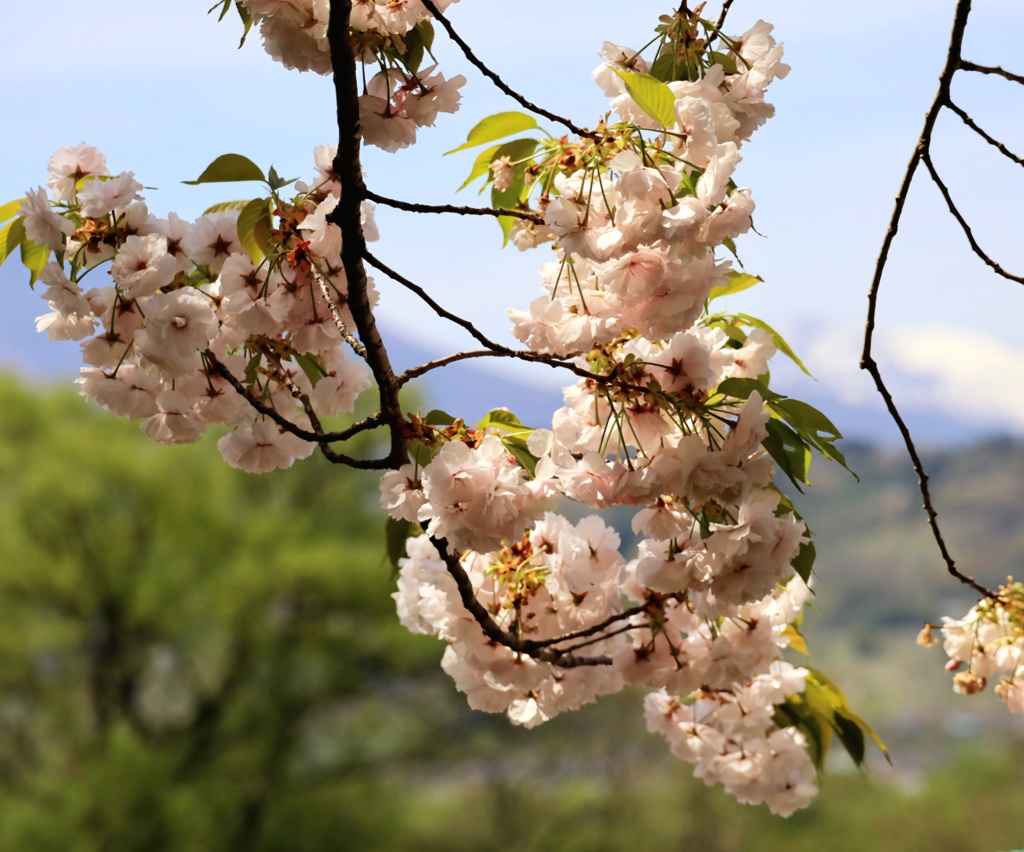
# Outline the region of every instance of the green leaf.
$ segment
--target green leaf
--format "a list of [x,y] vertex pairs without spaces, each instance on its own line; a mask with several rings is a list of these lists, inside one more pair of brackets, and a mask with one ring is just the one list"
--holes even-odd
[[714,64],[722,66],[726,74],[733,75],[737,73],[737,68],[735,60],[729,55],[713,51],[708,54]]
[[709,302],[715,299],[747,290],[758,283],[762,283],[763,279],[758,276],[752,275],[746,273],[732,272],[728,274],[729,281],[725,284],[711,289],[708,298]]
[[480,153],[475,160],[469,176],[457,190],[460,191],[468,186],[475,180],[480,177],[488,174],[490,165],[498,156],[497,152],[501,146],[493,146]]
[[517,195],[522,188],[525,177],[526,162],[518,162],[528,160],[536,150],[539,144],[537,140],[530,138],[522,138],[513,140],[485,150],[477,158],[469,176],[459,188],[459,192],[481,176],[486,176],[484,187],[492,180],[489,164],[506,155],[512,162],[519,163],[516,179],[513,185],[518,184]]
[[857,767],[863,764],[865,757],[865,740],[864,733],[858,725],[839,713],[834,713],[832,719],[833,727],[837,734],[840,741]]
[[754,317],[744,314],[737,314],[736,318],[741,320],[747,325],[761,329],[768,333],[776,347],[788,357],[806,374],[810,376],[811,374],[781,335],[765,322]]
[[25,238],[20,245],[20,251],[22,263],[30,272],[30,286],[34,286],[50,257],[52,250],[47,246],[39,244]]
[[529,451],[525,434],[518,433],[500,436],[502,443],[505,447],[516,459],[519,465],[533,475],[539,459]]
[[469,132],[466,143],[445,153],[447,155],[483,144],[497,140],[521,131],[539,127],[533,117],[521,112],[512,111],[495,114],[484,119]]
[[314,388],[321,379],[327,376],[327,371],[316,356],[305,353],[296,353],[295,359],[302,369]]
[[428,412],[423,421],[431,426],[451,426],[457,419],[443,410],[435,409]]
[[609,65],[623,81],[630,96],[645,113],[666,128],[676,123],[675,106],[675,97],[668,85],[652,76],[630,71],[624,71]]
[[266,182],[267,178],[256,164],[242,155],[230,153],[219,157],[212,162],[196,180],[182,182],[188,185],[196,185],[205,183],[247,181],[253,180]]
[[413,535],[413,531],[418,528],[412,523],[405,520],[388,517],[385,527],[385,539],[387,558],[395,574],[400,570],[399,560],[408,556],[406,545],[407,539]]
[[408,449],[411,457],[420,468],[424,467],[429,464],[433,457],[433,450],[419,441],[410,441]]
[[269,232],[273,226],[268,200],[263,198],[258,198],[247,202],[240,212],[237,221],[237,232],[240,243],[252,261],[254,265],[258,265],[271,250],[269,242]]
[[418,24],[416,28],[422,31],[421,37],[425,48],[429,53],[433,45],[435,34],[435,32],[430,19],[425,19]]
[[28,198],[20,198],[6,203],[0,206],[0,222],[5,222],[18,214],[22,205]]
[[275,191],[295,182],[299,178],[287,179],[280,177],[273,166],[271,166],[268,173],[267,182],[271,190]]
[[243,46],[248,35],[253,25],[253,19],[247,8],[238,0],[236,0],[235,7],[243,24],[244,29],[239,44],[239,50]]
[[488,427],[494,427],[508,432],[529,434],[536,430],[521,423],[517,416],[510,411],[503,409],[494,409],[482,418],[477,425],[477,430],[482,430]]
[[24,221],[20,217],[14,219],[6,225],[0,231],[0,266],[26,238],[24,225]]
[[780,420],[772,418],[766,424],[767,435],[762,444],[772,458],[802,494],[801,484],[809,485],[808,471],[811,460],[811,452],[805,443],[793,429]]
[[794,570],[797,574],[805,583],[809,583],[816,555],[816,549],[813,541],[809,540],[802,544],[797,556],[791,564]]
[[414,27],[402,37],[405,49],[401,56],[402,61],[410,73],[414,75],[418,72],[422,64],[425,52],[425,45],[423,41],[423,33],[418,27]]
[[237,200],[233,201],[220,202],[210,206],[204,211],[203,215],[231,210],[242,210],[251,200]]
[[786,398],[771,390],[761,382],[756,379],[736,377],[731,377],[722,381],[716,389],[717,393],[743,400],[748,399],[753,392],[757,391],[764,402],[771,402]]
[[245,384],[251,387],[255,383],[258,373],[258,369],[262,360],[262,353],[255,353],[247,363],[244,372]]

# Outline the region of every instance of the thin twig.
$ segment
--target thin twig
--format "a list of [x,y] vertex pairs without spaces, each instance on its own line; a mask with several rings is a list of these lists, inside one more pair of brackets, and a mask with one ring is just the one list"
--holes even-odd
[[969,61],[961,60],[959,67],[963,70],[976,72],[984,74],[991,74],[1001,76],[1010,81],[1024,84],[1024,76],[1018,75],[1007,71],[997,66],[982,66]]
[[550,648],[543,648],[500,627],[476,596],[471,580],[462,565],[457,555],[451,552],[445,539],[431,536],[430,540],[445,564],[449,574],[455,582],[463,605],[480,627],[488,639],[513,651],[553,665],[565,668],[594,665],[611,665],[611,658],[606,656],[588,657],[577,657],[570,653]]
[[890,415],[900,431],[917,475],[924,508],[932,534],[950,574],[985,597],[995,598],[995,594],[958,569],[944,541],[928,484],[928,478],[910,432],[882,378],[879,368],[871,353],[875,325],[878,293],[892,243],[897,233],[908,195],[917,167],[928,151],[937,117],[943,105],[950,101],[950,87],[953,76],[959,67],[964,67],[960,58],[964,34],[972,0],[958,0],[945,67],[940,75],[938,92],[926,115],[923,129],[904,175],[875,267],[868,298],[869,304],[865,329],[863,353],[860,366],[871,375]]
[[383,205],[410,212],[425,213],[451,213],[461,215],[472,215],[498,217],[504,216],[517,218],[543,225],[545,221],[542,216],[528,211],[521,211],[499,208],[482,208],[452,205],[430,205],[403,201],[382,196],[368,190],[367,199]]
[[238,394],[242,396],[257,413],[268,417],[284,430],[304,440],[315,443],[324,442],[332,443],[346,441],[365,431],[384,426],[383,417],[379,411],[341,431],[325,433],[318,435],[314,432],[303,429],[290,421],[271,406],[267,405],[249,391],[216,356],[209,348],[202,354],[215,374],[227,381]]
[[578,367],[571,362],[527,350],[515,350],[490,340],[469,321],[445,309],[421,287],[388,266],[366,250],[363,255],[366,262],[418,296],[422,300],[439,316],[463,328],[479,343],[498,356],[508,357],[535,363],[545,364],[554,368],[565,369],[581,377],[601,382],[609,379]]
[[318,283],[323,297],[332,315],[335,325],[342,337],[349,345],[357,355],[366,360],[367,354],[365,347],[351,334],[341,316],[339,308],[331,297],[330,292],[326,278],[315,265],[311,263],[310,268],[314,277]]
[[321,422],[309,397],[291,378],[279,361],[276,365],[275,380],[284,385],[295,399],[300,403],[309,420],[314,433],[317,437],[317,444],[323,455],[332,463],[345,465],[356,469],[377,470],[386,470],[390,468],[389,459],[373,459],[367,460],[351,457],[333,450],[325,439],[325,434]]
[[421,0],[424,6],[446,31],[448,35],[460,48],[468,61],[493,82],[497,88],[530,111],[561,124],[578,136],[600,141],[601,135],[578,126],[570,120],[542,108],[530,102],[523,96],[509,87],[499,76],[475,56],[468,44],[460,37],[446,17],[440,12],[431,0]]
[[1014,282],[1024,284],[1024,277],[1009,272],[1004,269],[983,250],[977,242],[969,225],[955,204],[948,189],[939,176],[928,151],[922,155],[922,160],[943,197],[951,214],[960,225],[974,253],[997,274]]
[[1002,143],[991,136],[977,124],[974,121],[966,112],[953,102],[951,101],[944,105],[958,115],[967,126],[983,138],[986,142],[995,147],[1005,156],[1017,164],[1024,166],[1024,159],[1018,156],[1011,151]]

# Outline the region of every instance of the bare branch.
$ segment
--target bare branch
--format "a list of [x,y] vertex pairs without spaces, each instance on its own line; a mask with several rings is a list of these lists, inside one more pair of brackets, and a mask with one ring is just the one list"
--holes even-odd
[[986,142],[995,147],[1006,157],[1019,165],[1024,166],[1024,160],[1012,152],[1002,143],[991,136],[973,121],[973,119],[962,109],[951,101],[944,105],[958,115],[968,127],[974,131],[983,138]]
[[468,61],[493,82],[497,88],[531,112],[561,124],[578,136],[596,140],[601,138],[600,134],[581,128],[568,119],[537,106],[512,89],[493,71],[475,56],[468,44],[460,37],[446,17],[440,12],[431,0],[421,0],[424,6],[446,31],[448,35],[460,48]]
[[1001,76],[1013,82],[1024,84],[1024,76],[1018,75],[1007,71],[997,66],[982,66],[969,61],[961,60],[959,66],[962,70]]
[[[962,43],[972,0],[958,0],[945,67],[940,75],[938,92],[926,115],[923,129],[904,175],[876,264],[868,296],[869,305],[865,328],[864,344],[860,366],[871,375],[890,415],[900,431],[917,475],[924,508],[932,534],[950,574],[985,597],[997,598],[994,593],[960,571],[948,550],[938,524],[938,518],[928,484],[928,478],[909,430],[883,380],[879,369],[871,353],[876,318],[877,298],[891,246],[897,233],[910,188],[918,165],[927,155],[937,117],[943,105],[950,102],[950,87],[953,76],[959,67],[968,67],[961,60]],[[982,70],[978,67],[969,70]]]
[[383,205],[410,212],[425,213],[451,213],[461,215],[472,215],[496,217],[504,216],[517,218],[543,225],[545,219],[537,214],[526,211],[521,211],[498,208],[482,208],[452,205],[429,205],[403,201],[384,197],[368,191],[366,195],[367,199]]
[[[555,368],[565,369],[581,377],[601,382],[609,378],[580,368],[571,362],[526,350],[515,350],[490,340],[469,321],[445,309],[428,294],[423,288],[389,267],[369,252],[365,250],[364,255],[366,262],[421,298],[437,315],[463,328],[478,342],[496,355],[536,363],[540,363]],[[413,376],[408,376],[397,381],[403,383]]]
[[950,212],[960,225],[974,253],[997,274],[1011,281],[1024,284],[1024,277],[1006,271],[983,250],[977,242],[969,225],[954,203],[948,189],[939,176],[928,151],[922,155],[922,160],[943,197]]

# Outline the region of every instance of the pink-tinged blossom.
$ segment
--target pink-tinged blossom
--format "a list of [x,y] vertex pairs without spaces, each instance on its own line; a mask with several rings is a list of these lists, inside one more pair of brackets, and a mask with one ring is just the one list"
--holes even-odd
[[19,211],[19,215],[22,219],[27,238],[54,251],[63,251],[65,238],[71,236],[76,232],[74,223],[57,214],[53,209],[44,190],[39,189],[27,191],[27,196]]
[[488,435],[476,450],[459,441],[445,444],[430,463],[423,469],[421,477],[426,501],[420,509],[418,520],[428,522],[428,535],[447,538],[456,549],[486,552],[495,549],[503,542],[512,542],[519,539],[524,529],[543,513],[542,501],[537,498],[541,490],[536,484],[526,482],[524,473],[496,436]]
[[104,176],[109,175],[105,157],[99,150],[83,142],[73,147],[68,146],[58,149],[51,158],[48,167],[50,177],[47,182],[52,191],[56,201],[69,203],[75,200],[77,183],[87,176],[92,175]]
[[213,274],[218,274],[226,261],[232,254],[244,252],[238,238],[237,229],[238,210],[230,210],[203,215],[196,221],[185,237],[182,244],[185,253],[194,264],[208,267]]
[[139,192],[143,189],[142,184],[135,180],[133,172],[123,172],[119,175],[103,180],[92,178],[86,181],[78,193],[77,199],[83,215],[89,217],[104,217],[111,213],[120,214],[133,202],[141,198]]
[[123,364],[114,376],[99,369],[82,368],[78,381],[82,395],[102,408],[122,417],[133,419],[147,418],[159,412],[156,399],[163,386],[159,377],[150,374],[133,364]]
[[183,376],[194,372],[201,367],[198,352],[207,348],[217,334],[219,324],[208,297],[198,291],[186,288],[165,294],[157,294],[147,298],[144,305],[145,325],[135,336],[135,343],[141,355],[171,376]]
[[236,429],[218,441],[217,446],[226,462],[231,466],[250,473],[264,473],[272,470],[289,468],[298,459],[305,459],[317,449],[315,443],[306,441],[285,431],[270,419],[257,419],[248,426]]
[[195,415],[185,394],[175,390],[164,390],[156,398],[158,411],[139,424],[141,429],[150,439],[167,445],[195,443],[201,438],[205,427]]
[[164,236],[157,234],[144,236],[129,236],[119,250],[111,269],[111,275],[127,299],[134,299],[155,294],[157,290],[170,284],[177,273],[177,265],[175,259],[167,251],[167,242]]

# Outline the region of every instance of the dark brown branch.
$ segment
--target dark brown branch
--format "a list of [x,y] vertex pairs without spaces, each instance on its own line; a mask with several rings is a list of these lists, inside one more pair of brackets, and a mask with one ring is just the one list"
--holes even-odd
[[378,386],[381,413],[390,435],[389,465],[396,470],[409,459],[403,427],[404,420],[398,397],[398,387],[388,355],[374,318],[363,260],[366,244],[361,221],[361,204],[367,196],[360,160],[359,91],[349,26],[352,0],[336,0],[331,4],[328,31],[336,101],[339,141],[333,169],[340,182],[340,200],[327,220],[341,228],[342,238],[341,260],[346,275],[348,304],[360,340],[366,351],[366,361]]
[[524,640],[499,626],[477,597],[471,581],[457,555],[451,552],[445,539],[432,536],[430,539],[456,584],[463,605],[480,627],[484,634],[490,641],[508,648],[513,651],[553,665],[565,668],[593,665],[611,665],[611,658],[606,656],[577,657],[570,653],[542,647],[528,640]]
[[1005,156],[1012,161],[1019,165],[1024,166],[1024,159],[1018,156],[1008,149],[1005,145],[988,134],[987,132],[974,122],[972,118],[966,112],[953,102],[949,102],[944,105],[958,115],[966,125],[980,136],[991,145],[995,147]]
[[451,213],[461,215],[472,215],[496,217],[504,216],[517,218],[533,222],[537,224],[544,224],[544,218],[532,212],[495,208],[482,208],[452,205],[429,205],[403,201],[384,197],[368,190],[367,199],[383,205],[410,212],[425,213]]
[[280,363],[276,363],[277,373],[274,377],[276,381],[284,385],[295,399],[300,403],[310,422],[313,431],[317,438],[316,442],[323,455],[332,463],[345,465],[356,469],[379,470],[391,469],[389,459],[359,459],[334,451],[325,439],[325,434],[321,422],[309,397],[288,375]]
[[724,25],[730,9],[734,1],[735,0],[725,0],[719,17],[716,23],[716,29],[721,30]]
[[382,416],[379,411],[341,431],[325,433],[319,437],[315,432],[303,429],[290,421],[271,406],[265,404],[245,387],[216,356],[210,349],[202,353],[210,368],[214,373],[228,382],[236,392],[244,398],[254,410],[272,420],[284,430],[304,440],[316,443],[325,442],[334,443],[348,440],[360,433],[384,425]]
[[974,253],[997,274],[1011,281],[1024,284],[1024,277],[1016,275],[1005,270],[984,251],[977,242],[969,225],[955,204],[948,189],[939,176],[928,151],[922,155],[922,160],[943,197],[951,214],[960,225]]
[[960,59],[964,34],[971,6],[971,0],[958,0],[945,67],[940,75],[938,92],[926,115],[923,129],[904,175],[875,267],[868,298],[869,303],[865,331],[863,352],[860,366],[871,375],[891,417],[898,427],[918,477],[923,504],[934,539],[950,574],[985,597],[997,597],[994,593],[960,571],[947,548],[938,523],[938,518],[928,484],[928,478],[909,430],[883,380],[878,366],[871,353],[876,320],[877,298],[892,243],[897,233],[908,195],[917,167],[928,152],[937,117],[943,105],[950,102],[950,85],[957,68],[966,67]]
[[600,134],[581,128],[568,119],[537,106],[512,89],[493,71],[475,56],[468,44],[460,37],[446,17],[440,12],[431,0],[421,0],[424,6],[446,31],[448,35],[460,48],[468,61],[493,82],[496,87],[531,112],[563,125],[578,136],[596,140],[601,138]]
[[[469,321],[445,309],[430,296],[423,288],[389,267],[369,252],[363,253],[366,262],[418,296],[422,300],[439,316],[463,328],[478,342],[496,355],[536,363],[546,364],[551,367],[565,369],[581,377],[606,382],[607,378],[580,368],[573,363],[550,356],[526,350],[515,350],[490,340]],[[399,379],[403,383],[408,379]]]
[[976,72],[984,74],[991,74],[1001,76],[1013,82],[1024,84],[1024,77],[1005,70],[997,66],[982,66],[969,61],[961,60],[959,66],[962,70]]

